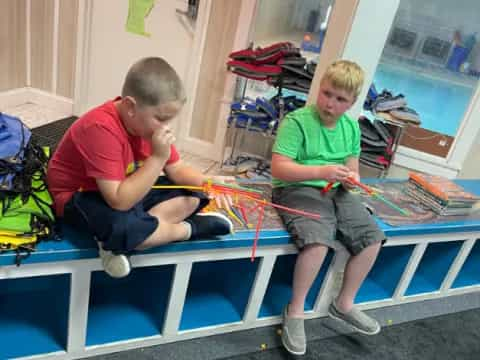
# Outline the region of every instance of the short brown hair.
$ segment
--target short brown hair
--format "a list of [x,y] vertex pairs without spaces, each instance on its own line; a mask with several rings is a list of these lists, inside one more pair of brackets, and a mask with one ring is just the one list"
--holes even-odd
[[176,101],[185,102],[185,91],[181,80],[176,72],[164,59],[157,57],[148,57],[140,60],[131,66],[126,76],[122,90],[122,97],[131,96],[141,105],[151,106],[155,106],[169,102]]
[[345,60],[338,60],[329,65],[324,74],[322,80],[329,80],[334,87],[339,89],[344,90],[354,95],[355,99],[359,94],[362,88],[364,81],[364,72],[360,66],[356,63],[351,61]]

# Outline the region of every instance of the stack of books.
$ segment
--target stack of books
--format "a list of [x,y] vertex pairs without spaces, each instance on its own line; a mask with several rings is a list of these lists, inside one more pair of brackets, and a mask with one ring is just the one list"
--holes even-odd
[[461,186],[446,178],[439,176],[429,175],[411,172],[406,187],[406,193],[421,203],[434,211],[440,215],[468,215],[476,202],[480,200],[480,197],[464,190]]

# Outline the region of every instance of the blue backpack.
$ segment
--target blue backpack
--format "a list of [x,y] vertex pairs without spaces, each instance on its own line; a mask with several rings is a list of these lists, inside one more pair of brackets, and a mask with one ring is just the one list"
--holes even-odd
[[52,199],[48,191],[46,183],[46,173],[49,151],[37,145],[32,140],[31,131],[18,118],[0,113],[0,252],[13,250],[17,253],[16,260],[17,265],[34,250],[37,242],[45,238],[55,238],[54,223],[54,215],[51,207]]
[[0,190],[5,190],[10,191],[14,190],[14,180],[16,175],[21,172],[23,167],[22,165],[25,155],[25,149],[31,138],[31,131],[22,123],[20,119],[4,114],[0,113]]

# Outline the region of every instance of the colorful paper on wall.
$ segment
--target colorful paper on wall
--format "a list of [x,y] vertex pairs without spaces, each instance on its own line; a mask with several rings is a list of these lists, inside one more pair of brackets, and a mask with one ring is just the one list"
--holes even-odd
[[154,5],[154,0],[129,0],[129,8],[127,20],[126,25],[126,30],[129,32],[140,35],[149,37],[151,34],[145,31],[145,19],[150,13]]

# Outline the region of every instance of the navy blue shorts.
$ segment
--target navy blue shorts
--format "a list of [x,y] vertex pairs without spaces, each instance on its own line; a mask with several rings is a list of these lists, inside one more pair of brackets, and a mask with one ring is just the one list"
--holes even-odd
[[[64,222],[80,230],[88,229],[88,232],[92,234],[96,240],[101,242],[105,250],[112,250],[116,254],[125,253],[133,250],[153,233],[158,226],[158,219],[147,212],[152,208],[162,202],[178,197],[195,197],[200,199],[200,203],[194,213],[199,211],[208,204],[209,200],[205,194],[182,189],[166,190],[152,189],[142,200],[129,210],[123,211],[112,209],[105,201],[100,193],[95,191],[89,192],[78,192],[66,203],[64,211]],[[174,184],[166,177],[159,177],[155,185],[169,185]]]

